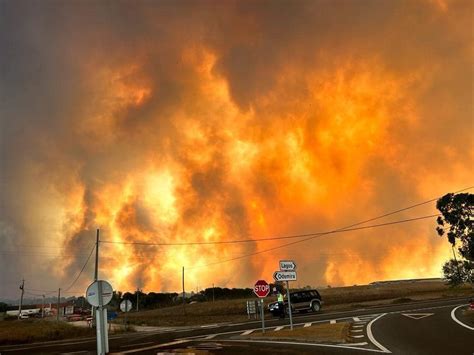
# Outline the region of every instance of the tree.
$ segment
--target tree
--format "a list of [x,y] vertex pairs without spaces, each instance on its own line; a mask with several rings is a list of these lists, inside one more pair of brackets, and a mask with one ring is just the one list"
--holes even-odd
[[438,217],[437,222],[438,224],[437,231],[440,236],[445,235],[447,229],[447,238],[453,247],[459,242],[458,250],[463,258],[474,262],[474,194],[464,193],[458,194],[448,193],[437,201],[437,207],[442,215]]
[[474,263],[464,260],[460,261],[460,260],[451,259],[451,260],[445,263],[443,267],[443,272],[447,280],[449,285],[456,286],[468,282],[473,282],[474,278]]

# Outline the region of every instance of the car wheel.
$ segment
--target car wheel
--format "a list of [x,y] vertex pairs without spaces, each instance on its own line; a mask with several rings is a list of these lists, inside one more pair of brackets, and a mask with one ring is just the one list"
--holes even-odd
[[319,312],[321,307],[320,306],[319,302],[314,302],[312,303],[312,307],[311,307],[313,312]]

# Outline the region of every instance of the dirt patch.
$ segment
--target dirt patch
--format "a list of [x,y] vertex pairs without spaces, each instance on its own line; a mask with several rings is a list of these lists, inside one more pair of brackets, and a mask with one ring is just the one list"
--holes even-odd
[[283,341],[290,340],[294,340],[306,342],[317,342],[340,343],[346,342],[346,338],[348,337],[349,323],[345,322],[332,324],[326,323],[318,324],[308,327],[300,327],[293,329],[295,330],[286,329],[278,331],[269,330],[264,333],[256,332],[247,336],[246,338],[264,340],[279,340]]

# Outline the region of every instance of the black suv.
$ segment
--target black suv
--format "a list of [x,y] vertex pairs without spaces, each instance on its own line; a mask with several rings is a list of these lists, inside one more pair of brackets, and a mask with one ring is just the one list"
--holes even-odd
[[[321,308],[323,302],[319,293],[317,290],[304,290],[298,291],[290,292],[290,296],[292,312],[298,311],[308,311],[319,312]],[[269,311],[275,316],[280,316],[280,311],[278,303],[279,302],[275,302],[268,305]],[[285,309],[287,312],[288,302],[285,298]]]

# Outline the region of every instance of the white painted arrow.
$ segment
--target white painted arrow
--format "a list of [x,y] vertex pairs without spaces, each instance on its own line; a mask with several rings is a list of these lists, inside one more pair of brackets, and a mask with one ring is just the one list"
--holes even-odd
[[433,315],[435,313],[409,313],[403,314],[402,312],[402,315],[412,319],[417,320]]

